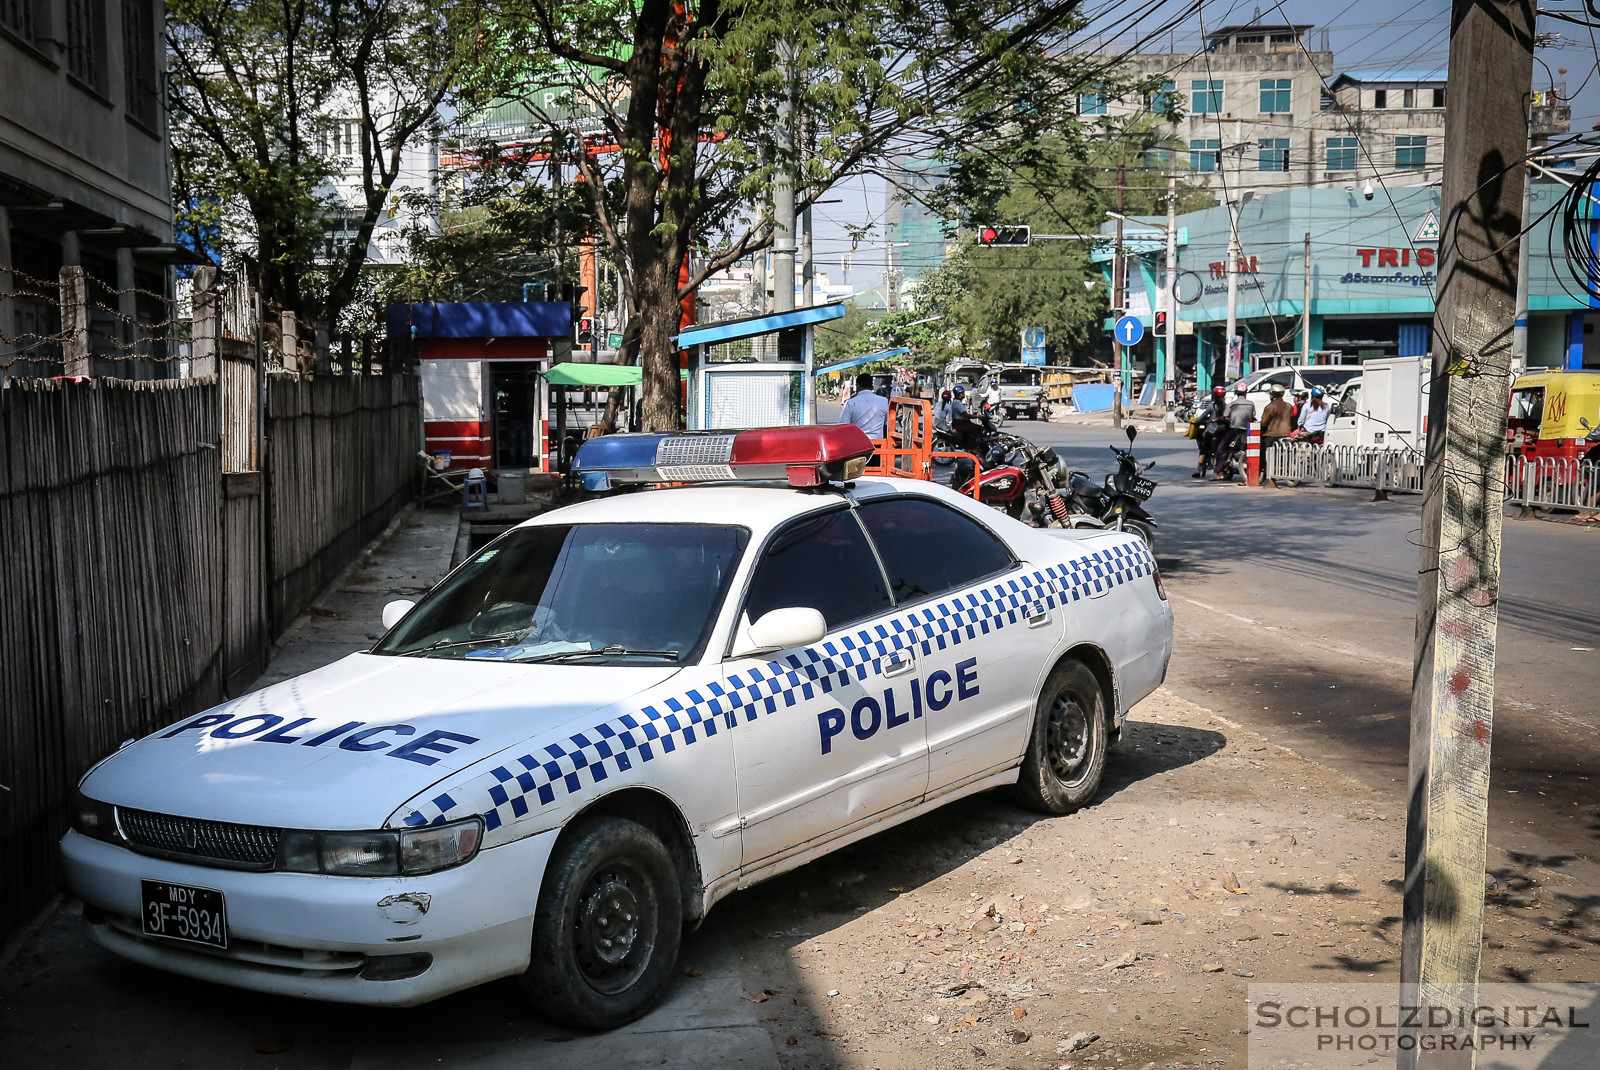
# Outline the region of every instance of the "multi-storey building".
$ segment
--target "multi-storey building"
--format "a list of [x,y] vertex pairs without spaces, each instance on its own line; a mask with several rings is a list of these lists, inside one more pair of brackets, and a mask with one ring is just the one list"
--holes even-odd
[[166,118],[162,104],[164,3],[160,0],[0,0],[0,375],[58,373],[62,359],[60,281],[63,267],[81,267],[86,277],[90,366],[94,373],[133,377],[164,375],[171,365],[126,358],[164,356],[162,343],[149,340],[170,317],[171,264],[191,260],[190,253],[174,248]]
[[[1364,187],[1373,182],[1410,185],[1436,180],[1442,160],[1446,79],[1444,69],[1337,72],[1334,54],[1326,48],[1326,32],[1317,48],[1308,43],[1311,24],[1261,24],[1223,26],[1207,34],[1204,50],[1194,54],[1140,53],[1129,58],[1139,75],[1162,78],[1162,93],[1177,93],[1183,118],[1175,123],[1157,123],[1169,136],[1169,151],[1222,200],[1235,200],[1242,189],[1267,192],[1290,188]],[[1080,112],[1089,115],[1161,110],[1161,100],[1111,101],[1090,93],[1080,98]]]

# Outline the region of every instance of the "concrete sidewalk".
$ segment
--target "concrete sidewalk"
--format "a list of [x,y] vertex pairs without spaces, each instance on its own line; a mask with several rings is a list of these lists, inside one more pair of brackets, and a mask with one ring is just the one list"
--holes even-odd
[[382,634],[382,607],[389,601],[401,598],[417,599],[449,571],[460,525],[458,510],[426,510],[408,507],[397,516],[386,531],[320,593],[307,610],[287,630],[276,645],[265,673],[250,686],[253,691],[315,669],[368,647]]

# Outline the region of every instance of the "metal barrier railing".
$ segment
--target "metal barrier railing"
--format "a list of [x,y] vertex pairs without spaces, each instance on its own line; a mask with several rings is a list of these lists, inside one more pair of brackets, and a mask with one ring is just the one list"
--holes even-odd
[[[977,457],[965,452],[941,452],[935,450],[932,403],[925,399],[898,397],[890,398],[885,438],[872,440],[877,450],[876,461],[867,467],[865,474],[871,476],[892,476],[932,480],[932,461],[935,456],[972,459],[975,473],[979,470]],[[979,497],[979,482],[975,477],[971,482],[971,494],[975,498]]]
[[[1387,450],[1373,447],[1327,446],[1282,442],[1263,452],[1265,477],[1280,482],[1359,487],[1388,492],[1419,493],[1423,490],[1424,458],[1416,450]],[[1502,484],[1507,501],[1524,507],[1580,510],[1595,509],[1600,498],[1600,464],[1576,459],[1507,457]]]

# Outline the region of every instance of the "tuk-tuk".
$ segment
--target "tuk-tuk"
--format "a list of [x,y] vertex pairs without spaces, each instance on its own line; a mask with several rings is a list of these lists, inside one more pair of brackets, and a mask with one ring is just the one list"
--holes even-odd
[[1586,420],[1591,428],[1600,424],[1600,371],[1568,371],[1552,370],[1524,374],[1515,380],[1511,393],[1507,432],[1512,452],[1528,459],[1558,458],[1575,459],[1583,457],[1589,449],[1583,443],[1588,432],[1579,422],[1580,417]]

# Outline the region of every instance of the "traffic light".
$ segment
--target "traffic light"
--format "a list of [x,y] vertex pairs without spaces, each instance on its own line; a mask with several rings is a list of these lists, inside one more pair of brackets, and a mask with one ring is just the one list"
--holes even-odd
[[1165,311],[1157,311],[1154,315],[1154,331],[1159,334],[1164,334],[1167,324],[1167,319],[1168,313]]
[[1031,228],[1027,226],[997,226],[983,225],[978,230],[979,245],[990,247],[1025,247],[1031,245]]
[[591,317],[584,316],[577,319],[576,324],[575,340],[578,345],[585,346],[592,344],[594,336],[593,330],[594,322]]

